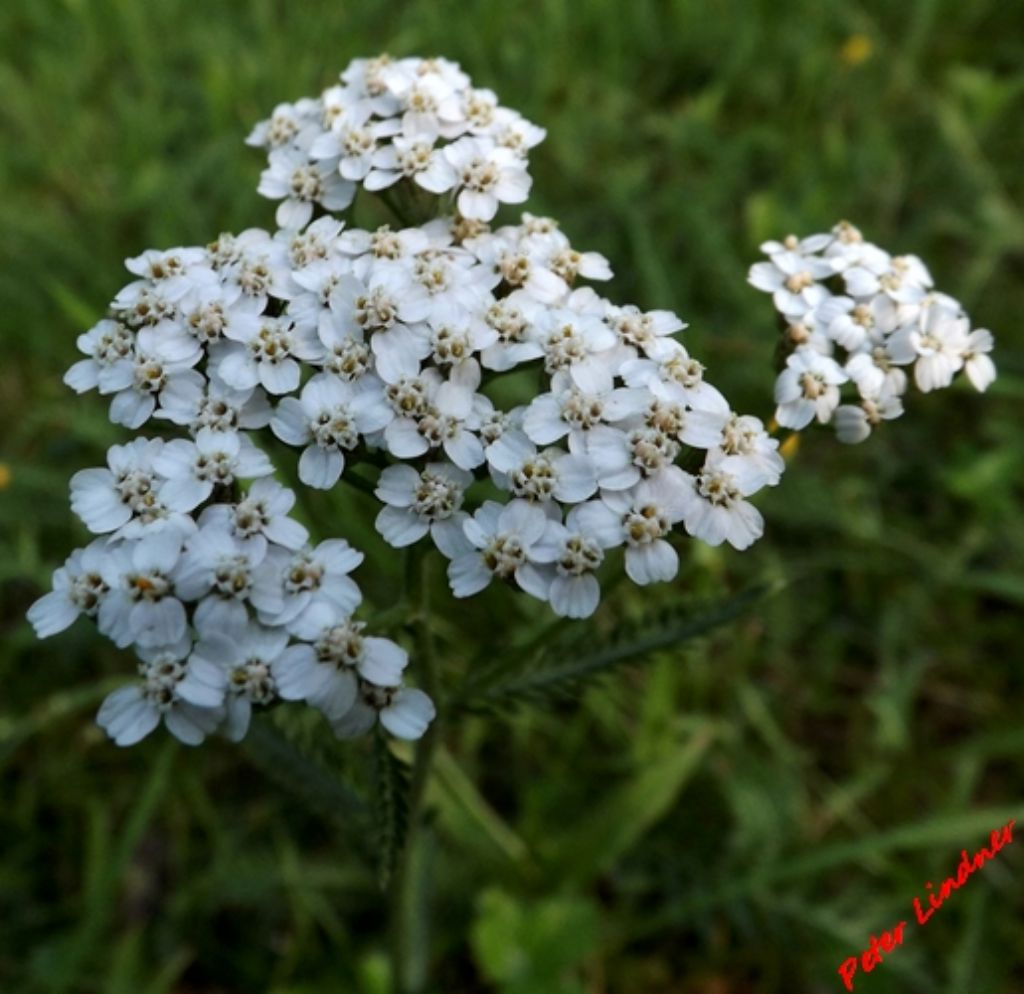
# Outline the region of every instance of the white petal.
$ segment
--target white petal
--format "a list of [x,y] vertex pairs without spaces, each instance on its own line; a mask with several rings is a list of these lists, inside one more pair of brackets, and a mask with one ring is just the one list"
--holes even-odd
[[414,688],[405,688],[396,694],[390,706],[383,709],[380,715],[381,724],[396,737],[408,740],[414,740],[421,737],[437,713],[430,698],[423,692]]
[[580,619],[590,617],[597,608],[600,598],[600,587],[596,578],[591,573],[578,576],[556,576],[551,586],[550,599],[553,610],[560,616]]
[[360,674],[363,678],[378,686],[387,687],[399,686],[402,674],[408,663],[408,656],[405,650],[391,640],[375,637],[366,637],[364,641],[364,655],[358,666]]
[[382,509],[375,520],[375,527],[389,545],[395,548],[403,548],[413,544],[427,534],[430,525],[408,509],[389,506]]
[[38,638],[45,638],[65,630],[78,618],[79,610],[70,600],[66,593],[61,591],[53,591],[36,600],[27,612],[27,618],[33,627]]
[[628,548],[625,556],[626,572],[633,581],[640,585],[661,581],[667,581],[674,578],[678,569],[678,556],[673,547],[663,540],[657,540],[649,544]]
[[315,445],[310,445],[302,453],[299,463],[299,478],[309,486],[318,489],[329,489],[338,482],[344,467],[344,456],[337,448],[328,449]]

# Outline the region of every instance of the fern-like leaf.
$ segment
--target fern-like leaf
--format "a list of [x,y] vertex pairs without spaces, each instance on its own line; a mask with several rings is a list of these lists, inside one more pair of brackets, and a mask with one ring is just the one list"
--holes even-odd
[[768,591],[769,586],[759,585],[726,600],[695,610],[692,605],[684,609],[676,607],[620,628],[611,640],[580,644],[580,639],[563,636],[524,659],[520,656],[505,657],[478,669],[466,682],[456,701],[459,706],[472,710],[492,710],[528,702],[538,703],[562,699],[578,690],[582,683],[608,673],[616,667],[643,659],[658,650],[676,646],[708,632],[737,618]]

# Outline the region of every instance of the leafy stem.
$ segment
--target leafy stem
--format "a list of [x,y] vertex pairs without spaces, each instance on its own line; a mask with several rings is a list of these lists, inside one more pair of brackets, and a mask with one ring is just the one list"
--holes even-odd
[[390,891],[392,989],[397,994],[419,994],[426,986],[426,943],[422,937],[430,918],[427,913],[429,858],[425,858],[426,837],[425,798],[435,753],[438,745],[442,711],[438,685],[433,635],[430,627],[429,598],[430,587],[429,558],[418,544],[407,551],[406,600],[414,612],[411,619],[414,642],[413,663],[418,672],[420,686],[434,700],[438,713],[416,746],[408,798],[408,825],[404,848],[400,854]]

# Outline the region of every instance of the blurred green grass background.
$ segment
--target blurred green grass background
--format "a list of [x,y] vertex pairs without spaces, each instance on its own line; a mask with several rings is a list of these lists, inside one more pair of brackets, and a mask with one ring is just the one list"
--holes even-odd
[[[576,245],[603,250],[617,272],[613,297],[673,309],[691,322],[688,340],[739,410],[769,414],[775,323],[767,300],[744,284],[762,238],[824,229],[845,216],[887,249],[922,255],[939,284],[996,334],[1000,379],[984,398],[963,389],[912,399],[908,416],[855,450],[810,433],[779,490],[761,500],[768,536],[745,555],[696,547],[675,585],[616,597],[601,623],[612,627],[649,609],[779,576],[789,585],[727,630],[626,672],[551,711],[452,719],[431,795],[434,816],[422,871],[432,907],[409,938],[436,991],[518,994],[762,994],[841,990],[837,965],[911,912],[911,902],[1005,821],[1024,813],[1022,627],[1024,335],[1024,7],[987,0],[915,0],[907,3],[743,0],[336,3],[187,3],[183,0],[7,0],[0,8],[0,337],[0,624],[0,991],[122,994],[386,991],[382,913],[364,833],[333,780],[297,781],[284,756],[212,742],[194,753],[156,736],[134,751],[116,751],[91,724],[94,705],[132,664],[84,625],[37,644],[22,616],[67,553],[85,537],[67,510],[67,478],[120,438],[95,395],[77,399],[60,383],[75,343],[126,279],[121,261],[147,247],[209,242],[219,231],[272,225],[273,206],[254,194],[261,161],[241,140],[277,102],[319,92],[353,56],[443,53],[550,132],[532,159],[532,211],[556,215]],[[857,991],[983,993],[1024,991],[1024,858],[1011,846],[856,987]],[[346,781],[363,778],[370,745],[336,746],[318,729],[285,714],[277,725]],[[482,598],[452,624],[486,631],[497,617],[529,623],[503,600]],[[331,494],[305,507],[310,521],[329,529],[340,508]],[[372,554],[367,501],[351,517]]]

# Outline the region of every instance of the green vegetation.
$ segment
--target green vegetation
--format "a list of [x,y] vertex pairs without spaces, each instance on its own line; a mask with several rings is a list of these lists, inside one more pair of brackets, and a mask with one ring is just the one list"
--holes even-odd
[[[74,343],[126,279],[121,260],[147,247],[209,242],[219,231],[272,224],[273,205],[254,194],[262,158],[241,140],[278,101],[318,92],[355,55],[444,53],[550,133],[531,158],[534,212],[554,214],[577,245],[605,252],[617,273],[611,296],[678,311],[693,326],[685,333],[738,410],[769,415],[775,324],[769,301],[744,283],[762,238],[821,230],[846,216],[882,246],[923,256],[939,284],[996,334],[1000,379],[983,398],[964,388],[910,400],[908,416],[854,450],[809,432],[781,488],[760,498],[768,535],[745,555],[682,543],[687,560],[677,583],[645,591],[618,589],[585,635],[610,672],[539,709],[508,704],[538,694],[538,680],[510,678],[493,662],[496,618],[503,626],[501,657],[541,637],[553,617],[492,590],[456,611],[434,563],[443,684],[471,706],[444,722],[402,913],[404,962],[413,990],[515,994],[766,994],[841,990],[837,966],[912,912],[911,903],[1007,820],[1024,815],[1024,672],[1021,668],[1024,450],[1019,421],[1024,393],[1024,9],[992,0],[877,2],[732,0],[338,3],[8,0],[0,6],[0,343],[0,779],[0,990],[31,994],[314,994],[388,991],[386,919],[368,800],[375,777],[402,787],[403,769],[368,740],[339,745],[317,720],[279,709],[241,749],[216,739],[193,752],[160,735],[120,752],[91,723],[96,704],[133,664],[84,623],[45,643],[36,643],[23,615],[83,533],[67,509],[67,478],[125,435],[108,424],[102,399],[74,397],[59,379],[76,354]],[[1024,979],[1024,857],[1010,845],[870,974],[857,973],[856,991],[976,994],[1020,989]],[[327,533],[344,513],[347,533],[372,558],[381,554],[368,497],[340,490],[305,501],[305,520]],[[725,625],[679,645],[659,637],[707,606],[762,584],[772,591]],[[654,652],[642,665],[615,651],[612,636],[659,615]],[[373,603],[389,605],[402,569],[359,577]],[[567,659],[565,681],[586,675],[588,658]],[[568,655],[581,632],[558,626]]]

